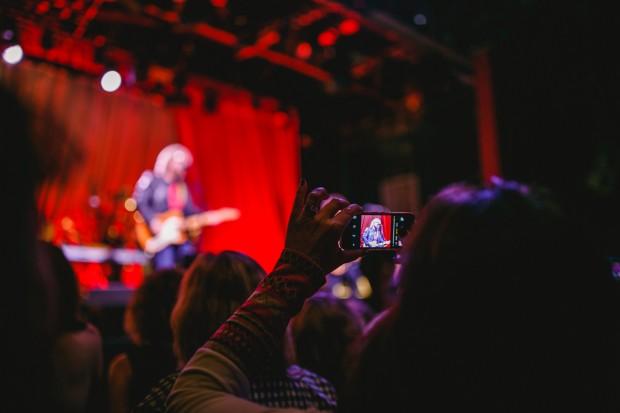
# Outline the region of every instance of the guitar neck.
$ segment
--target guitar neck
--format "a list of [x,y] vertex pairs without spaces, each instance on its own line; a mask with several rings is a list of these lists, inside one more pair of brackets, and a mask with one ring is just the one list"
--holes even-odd
[[202,227],[218,225],[223,222],[236,220],[239,216],[238,210],[229,208],[223,208],[217,210],[207,211],[200,213],[191,215],[186,217],[184,225],[187,229],[198,229]]

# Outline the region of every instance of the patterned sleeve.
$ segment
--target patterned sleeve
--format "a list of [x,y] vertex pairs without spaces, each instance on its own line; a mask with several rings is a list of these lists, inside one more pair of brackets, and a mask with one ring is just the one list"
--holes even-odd
[[286,249],[285,248],[273,272],[264,279],[250,297],[216,332],[205,345],[229,358],[250,377],[257,373],[264,373],[266,366],[272,366],[282,357],[282,338],[290,318],[300,311],[304,301],[318,290],[325,281],[324,272],[321,267],[305,255]]
[[[284,250],[273,272],[266,277],[248,299],[214,334],[194,355],[185,367],[176,382],[168,399],[168,413],[194,413],[198,412],[223,413],[228,412],[249,413],[302,412],[296,409],[281,409],[264,406],[251,402],[250,379],[264,373],[267,368],[277,364],[281,358],[283,335],[290,318],[300,310],[306,298],[318,290],[324,281],[324,271],[315,262],[301,254],[290,250]],[[311,407],[306,413],[317,410]]]

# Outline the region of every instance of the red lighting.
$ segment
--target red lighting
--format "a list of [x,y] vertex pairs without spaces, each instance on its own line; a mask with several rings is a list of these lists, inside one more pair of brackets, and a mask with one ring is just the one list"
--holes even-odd
[[37,4],[37,5],[35,10],[37,14],[43,14],[47,13],[50,9],[50,4],[48,1],[44,1]]
[[222,8],[226,7],[228,0],[211,0],[212,5],[215,7]]
[[99,35],[94,38],[93,43],[95,47],[100,47],[104,46],[106,42],[106,38],[102,35]]
[[66,5],[66,0],[54,0],[54,7],[60,9],[65,7]]
[[318,42],[321,46],[326,47],[333,46],[336,42],[338,36],[338,32],[334,29],[330,29],[321,33],[318,37]]
[[258,39],[257,44],[261,46],[261,47],[265,47],[267,48],[278,43],[281,39],[279,33],[276,31],[270,30],[263,35]]
[[281,128],[285,127],[288,121],[288,117],[287,113],[280,111],[279,111],[274,114],[274,122],[276,126],[276,127]]
[[72,11],[70,8],[65,8],[60,12],[59,17],[62,20],[67,20],[71,17]]
[[360,27],[358,22],[356,20],[352,19],[345,19],[340,23],[339,28],[341,34],[346,36],[351,35],[352,35],[358,32]]
[[298,58],[306,60],[307,59],[312,55],[312,46],[307,42],[303,42],[299,44],[298,45],[296,49],[296,55]]

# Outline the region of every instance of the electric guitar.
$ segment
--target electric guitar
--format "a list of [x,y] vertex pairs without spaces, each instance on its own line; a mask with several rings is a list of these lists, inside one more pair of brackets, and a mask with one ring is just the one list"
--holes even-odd
[[222,223],[237,220],[240,216],[240,211],[235,208],[221,208],[187,216],[184,216],[181,211],[170,211],[156,215],[154,219],[158,220],[159,224],[159,230],[155,235],[148,224],[139,212],[134,213],[136,236],[139,245],[147,254],[154,254],[171,245],[179,245],[184,243],[190,239],[195,240],[199,235],[203,227],[208,226],[216,226]]

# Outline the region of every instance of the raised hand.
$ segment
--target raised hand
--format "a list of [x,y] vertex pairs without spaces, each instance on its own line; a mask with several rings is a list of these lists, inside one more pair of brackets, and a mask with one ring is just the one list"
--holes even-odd
[[301,253],[311,259],[327,273],[333,270],[345,262],[351,261],[361,255],[361,251],[343,251],[339,246],[339,241],[343,231],[353,216],[362,212],[360,205],[352,204],[342,198],[333,198],[321,208],[321,202],[329,197],[327,190],[321,187],[317,188],[308,193],[308,183],[304,181],[298,189],[287,229],[285,248]]

